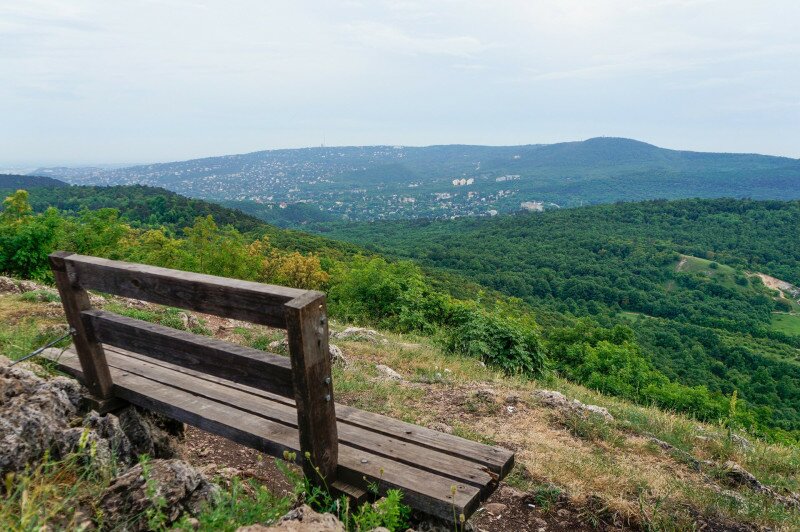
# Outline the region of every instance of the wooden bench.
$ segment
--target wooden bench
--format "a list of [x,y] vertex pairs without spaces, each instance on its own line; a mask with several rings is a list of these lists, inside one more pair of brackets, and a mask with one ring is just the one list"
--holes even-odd
[[[109,411],[123,400],[280,458],[287,451],[295,453],[307,477],[359,501],[365,499],[367,483],[376,483],[382,493],[394,487],[403,490],[405,502],[418,510],[446,519],[469,517],[514,465],[512,452],[334,403],[325,295],[320,292],[282,287],[58,252],[49,257],[69,325],[75,329],[74,346],[63,353],[51,350],[45,355],[55,361],[58,368],[80,380],[90,390],[95,409]],[[88,289],[287,330],[290,357],[286,357],[90,308]]]

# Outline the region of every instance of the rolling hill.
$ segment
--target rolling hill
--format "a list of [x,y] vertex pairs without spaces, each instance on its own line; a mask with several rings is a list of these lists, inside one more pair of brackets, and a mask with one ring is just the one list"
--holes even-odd
[[48,177],[32,175],[0,174],[0,189],[17,189],[40,188],[50,188],[65,187],[69,185],[63,181]]
[[252,153],[112,169],[90,168],[41,168],[36,173],[83,185],[143,184],[162,187],[188,196],[217,201],[252,202],[275,205],[303,202],[328,217],[362,220],[417,218],[445,218],[517,211],[535,201],[545,208],[634,200],[728,197],[783,200],[800,198],[800,160],[753,154],[704,153],[666,149],[630,139],[605,137],[547,145],[493,146],[454,145],[421,147],[386,146],[313,148],[262,151]]

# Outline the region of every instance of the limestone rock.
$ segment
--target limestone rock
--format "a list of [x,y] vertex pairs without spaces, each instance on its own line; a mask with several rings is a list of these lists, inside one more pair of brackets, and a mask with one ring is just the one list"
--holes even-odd
[[376,365],[376,369],[386,377],[392,380],[402,381],[403,377],[393,369],[387,366],[382,364]]
[[86,438],[97,446],[98,466],[103,466],[112,452],[118,464],[125,468],[135,465],[142,454],[157,458],[171,458],[177,454],[177,440],[183,436],[183,424],[173,421],[155,413],[139,409],[131,405],[113,413],[109,413],[102,416],[93,411],[86,415],[83,421],[83,427],[70,429],[65,432],[60,446],[62,454],[76,451],[78,442],[86,428],[91,429]]
[[198,318],[193,314],[185,312],[180,312],[179,315],[182,325],[184,329],[189,330],[200,326],[201,324]]
[[445,423],[438,422],[434,422],[429,424],[428,428],[444,433],[449,434],[453,434],[453,428]]
[[474,392],[473,397],[478,400],[482,402],[489,403],[495,403],[497,399],[497,393],[491,388],[486,387],[478,390]]
[[254,525],[239,528],[236,532],[275,532],[279,531],[284,532],[346,532],[343,524],[333,515],[328,513],[324,514],[317,513],[306,504],[292,510],[281,518],[274,526]]
[[284,338],[282,339],[273,341],[268,344],[268,348],[271,350],[274,350],[280,353],[288,352],[288,339]]
[[507,505],[502,503],[488,503],[483,506],[485,510],[493,515],[498,516],[502,515],[507,509]]
[[746,452],[752,451],[753,447],[752,443],[744,437],[734,433],[730,435],[732,442],[738,446]]
[[332,338],[343,339],[358,340],[379,341],[384,337],[376,331],[371,329],[356,327],[348,327],[342,331],[331,334]]
[[[329,353],[332,363],[337,364],[341,364],[346,366],[348,362],[341,348],[333,344],[329,344]],[[289,354],[289,348],[287,337],[282,339],[273,341],[268,344],[268,349],[280,354]]]
[[175,438],[182,435],[184,425],[155,414],[129,406],[113,414],[99,415],[95,412],[88,413],[82,420],[79,416],[83,390],[77,381],[66,377],[42,378],[19,366],[11,367],[8,359],[0,356],[0,475],[21,469],[40,458],[48,449],[61,456],[92,446],[97,453],[92,465],[99,467],[111,464],[112,454],[116,457],[118,465],[125,467],[135,464],[140,454],[147,454],[153,457],[171,457],[176,453]]
[[121,297],[117,299],[127,308],[150,309],[154,306],[147,302],[138,299]]
[[732,461],[727,461],[724,465],[726,472],[726,476],[733,484],[746,486],[756,491],[763,491],[764,487],[754,476],[743,468],[738,464]]
[[13,294],[20,293],[21,291],[16,282],[12,278],[4,276],[0,276],[0,294]]
[[795,493],[783,496],[770,487],[763,484],[753,475],[738,464],[732,461],[727,461],[724,465],[726,472],[726,477],[730,483],[736,486],[745,486],[757,493],[760,493],[772,498],[783,505],[800,509],[800,496]]
[[333,344],[329,344],[329,352],[332,364],[338,364],[343,366],[347,366],[348,362],[341,348]]
[[588,405],[574,399],[569,399],[560,392],[541,389],[533,393],[534,397],[538,399],[540,403],[553,408],[585,414],[594,414],[603,418],[607,421],[613,421],[614,419],[606,408],[595,405]]
[[18,282],[18,286],[21,292],[26,293],[24,292],[29,292],[41,290],[50,290],[47,286],[31,281],[27,280],[22,280]]
[[98,506],[103,516],[103,526],[109,529],[124,528],[133,531],[147,530],[148,526],[146,513],[148,509],[157,509],[156,501],[163,499],[164,503],[158,508],[165,516],[166,525],[175,521],[185,512],[195,515],[204,503],[211,501],[219,489],[188,463],[175,459],[168,460],[153,460],[145,466],[138,464],[114,480],[101,496]]
[[81,396],[80,385],[74,380],[62,377],[43,379],[29,371],[18,367],[9,367],[10,361],[5,357],[0,356],[0,477],[6,473],[23,469],[28,464],[42,456],[44,452],[54,447],[58,447],[58,443],[69,422],[77,416]]
[[159,414],[138,408],[133,406],[129,406],[117,412],[122,429],[130,441],[133,452],[137,455],[146,454],[152,457],[169,458],[176,456],[178,452],[176,445],[176,440],[182,438],[184,433],[184,425],[176,421]]
[[509,394],[505,399],[505,404],[514,406],[519,404],[521,400],[520,396],[516,394]]

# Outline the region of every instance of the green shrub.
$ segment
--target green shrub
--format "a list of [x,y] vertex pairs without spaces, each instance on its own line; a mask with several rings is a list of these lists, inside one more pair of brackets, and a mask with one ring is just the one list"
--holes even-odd
[[42,290],[36,290],[23,293],[19,297],[21,300],[29,302],[60,302],[60,297],[56,291],[44,289]]
[[354,321],[407,332],[414,331],[431,332],[447,318],[450,297],[427,286],[423,272],[413,263],[405,261],[391,263],[381,258],[367,259],[359,256],[349,264],[340,264],[332,276],[329,294],[329,305],[332,314],[345,321]]
[[454,312],[449,328],[445,334],[445,348],[449,352],[478,358],[491,365],[498,367],[511,374],[540,375],[546,370],[546,358],[538,333],[532,326],[510,316],[504,316],[471,306],[463,305]]

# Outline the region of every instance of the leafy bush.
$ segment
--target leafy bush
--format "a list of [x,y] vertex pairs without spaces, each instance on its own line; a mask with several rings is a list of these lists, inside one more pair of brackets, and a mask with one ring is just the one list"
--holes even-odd
[[0,215],[0,271],[5,271],[17,276],[42,280],[47,279],[50,274],[47,256],[53,249],[57,240],[62,220],[55,209],[48,209],[43,215],[32,216],[27,191],[20,190],[3,201],[4,209]]
[[449,352],[478,358],[509,373],[533,376],[542,374],[546,367],[546,358],[538,333],[532,326],[510,316],[502,316],[473,306],[463,305],[455,311],[451,321],[451,326],[446,333],[445,346]]
[[329,298],[331,312],[344,320],[370,323],[383,327],[407,332],[412,331],[431,332],[446,319],[449,306],[449,297],[429,287],[420,268],[408,261],[389,263],[385,259],[357,257],[349,264],[340,264],[332,277]]

